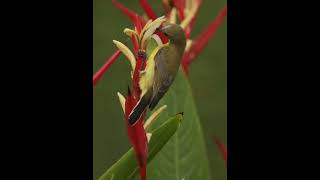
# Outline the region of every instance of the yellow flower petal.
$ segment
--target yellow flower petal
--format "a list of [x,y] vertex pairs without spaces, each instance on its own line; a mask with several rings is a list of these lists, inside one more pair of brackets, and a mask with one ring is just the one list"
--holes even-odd
[[176,24],[176,14],[177,16],[176,8],[172,8],[169,18],[169,22],[175,24]]
[[186,46],[185,51],[188,51],[189,50],[191,46],[193,41],[189,39],[188,39],[186,43]]
[[158,18],[153,21],[152,21],[148,24],[145,25],[145,30],[149,29],[150,27],[155,26],[153,25],[159,22],[164,20],[165,22],[165,16],[162,16]]
[[184,8],[188,11],[190,11],[193,5],[195,5],[195,0],[186,0],[186,6],[185,7],[187,8]]
[[197,11],[199,7],[199,4],[195,3],[197,2],[194,2],[191,7],[191,8],[188,12],[187,16],[185,18],[181,23],[182,24],[180,24],[183,29],[184,29],[188,26],[192,19],[195,15],[195,14]]
[[119,98],[120,103],[124,113],[125,113],[125,99],[123,95],[121,93],[117,92],[117,94]]
[[157,34],[153,34],[151,37],[156,41],[159,46],[162,46],[163,44],[160,38]]
[[127,28],[125,28],[123,32],[130,37],[132,37],[132,35],[134,35],[138,37],[139,37],[137,32],[134,30]]
[[150,140],[151,139],[152,133],[146,133],[148,144]]
[[129,48],[122,43],[118,41],[114,40],[113,41],[113,42],[122,53],[126,56],[129,61],[131,65],[133,70],[135,69],[136,64],[136,60],[134,55]]
[[147,29],[148,29],[150,24],[151,24],[152,20],[151,18],[149,21],[148,19],[148,21],[145,25],[141,31],[141,33],[139,35],[139,40],[141,40],[142,36]]
[[146,44],[145,44],[146,42],[156,30],[162,23],[166,21],[165,16],[164,16],[157,18],[157,19],[150,23],[149,27],[143,35],[141,42],[141,46],[144,50]]

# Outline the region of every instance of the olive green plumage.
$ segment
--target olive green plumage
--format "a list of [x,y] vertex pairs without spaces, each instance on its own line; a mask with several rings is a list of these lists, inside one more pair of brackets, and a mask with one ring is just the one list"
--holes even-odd
[[153,110],[160,100],[165,94],[168,90],[172,84],[177,74],[180,64],[181,59],[185,49],[186,44],[186,40],[185,35],[183,29],[179,25],[175,24],[167,24],[163,28],[159,29],[167,36],[169,40],[168,44],[157,48],[152,54],[147,61],[145,72],[141,76],[139,85],[142,91],[141,98],[134,109],[132,111],[129,116],[129,124],[133,125],[138,120],[145,109],[149,106],[150,110]]

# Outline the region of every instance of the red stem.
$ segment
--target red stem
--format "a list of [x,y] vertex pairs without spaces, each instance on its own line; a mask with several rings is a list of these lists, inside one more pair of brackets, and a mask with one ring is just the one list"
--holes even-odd
[[141,6],[144,10],[147,15],[150,19],[154,20],[158,17],[157,16],[151,7],[147,0],[139,0]]
[[185,17],[184,12],[185,4],[185,0],[173,0],[173,3],[176,8],[177,8],[178,14],[180,21],[182,21]]
[[133,22],[134,22],[134,23],[137,28],[142,25],[139,25],[139,22],[144,22],[143,18],[133,11],[127,8],[123,5],[117,1],[116,0],[112,0],[113,5],[118,9],[125,15]]
[[197,37],[193,42],[191,47],[189,51],[185,53],[183,58],[182,61],[183,66],[186,67],[185,72],[187,68],[188,70],[189,66],[192,62],[200,53],[205,47],[208,43],[211,38],[214,37],[215,33],[220,25],[221,25],[224,19],[227,14],[227,6],[224,6],[222,10],[220,11],[218,15],[206,29],[199,35]]
[[196,18],[198,15],[198,13],[202,3],[202,0],[198,0],[197,3],[198,8],[197,9],[194,16],[191,21],[189,25],[186,30],[186,35],[187,39],[189,39],[191,35],[191,33],[195,24],[196,20]]
[[127,16],[133,21],[135,20],[135,17],[136,13],[130,10],[117,1],[116,0],[112,0],[112,2],[116,8],[118,8],[121,12]]
[[162,6],[165,12],[165,13],[167,17],[170,13],[172,9],[172,4],[171,0],[162,0]]
[[185,63],[184,62],[184,58],[185,60],[188,55],[185,53],[182,58],[182,63],[181,63],[183,71],[188,78],[189,74],[189,69],[187,64]]
[[132,110],[135,106],[138,101],[139,100],[134,98],[129,89],[125,105],[125,112],[126,124],[128,135],[130,142],[132,145],[135,152],[137,162],[138,162],[141,179],[142,180],[146,180],[146,167],[148,154],[148,150],[146,133],[143,126],[144,122],[145,114],[142,115],[142,116],[135,125],[130,125],[128,121],[129,114],[130,114]]
[[146,165],[144,165],[140,168],[140,172],[141,180],[146,180]]
[[137,29],[138,33],[140,34],[141,31],[143,26],[145,25],[145,22],[140,16],[136,15],[135,17],[134,24]]
[[137,55],[138,49],[139,51],[139,46],[135,35],[132,35],[131,40],[132,38],[132,40],[134,51]]
[[120,50],[117,50],[106,62],[94,75],[93,78],[93,86],[95,87],[97,83],[109,68],[113,63],[119,56],[121,52]]

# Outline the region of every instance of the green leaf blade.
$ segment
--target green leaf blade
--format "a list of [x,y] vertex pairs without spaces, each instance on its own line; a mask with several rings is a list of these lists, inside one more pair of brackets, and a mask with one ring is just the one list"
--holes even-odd
[[199,117],[197,113],[189,83],[180,68],[179,72],[173,85],[161,101],[160,101],[158,106],[167,105],[167,109],[152,127],[156,127],[164,121],[169,116],[177,112],[184,112],[184,121],[179,129],[164,147],[161,151],[148,166],[147,171],[147,178],[154,180],[162,180],[164,179],[169,180],[196,179],[207,180],[211,179],[209,168],[209,164],[207,152],[202,129]]
[[[152,131],[152,136],[148,145],[149,151],[148,162],[152,162],[151,161],[175,133],[180,125],[183,115],[179,114],[170,118],[166,121],[159,127]],[[138,163],[137,165],[135,154],[132,148],[126,153],[98,179],[101,180],[124,180],[133,179],[137,175],[138,171]]]

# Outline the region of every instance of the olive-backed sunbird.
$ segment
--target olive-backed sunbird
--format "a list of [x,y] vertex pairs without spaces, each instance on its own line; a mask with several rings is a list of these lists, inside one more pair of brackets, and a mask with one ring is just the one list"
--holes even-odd
[[135,124],[149,105],[149,110],[153,110],[154,108],[169,89],[175,78],[179,69],[181,59],[185,49],[186,45],[186,39],[185,34],[181,26],[176,24],[168,24],[159,29],[169,40],[167,43],[154,49],[147,60],[145,70],[141,74],[139,85],[141,90],[141,94],[140,99],[135,106],[129,116],[128,120],[130,125]]

